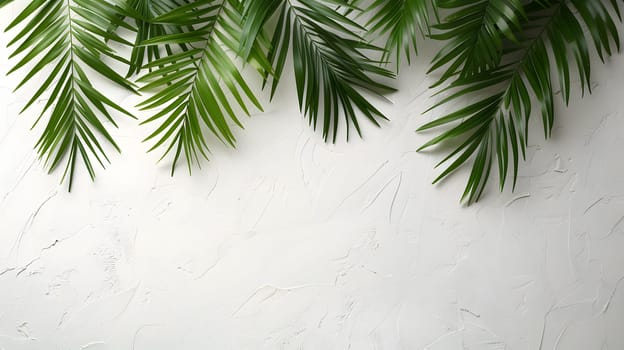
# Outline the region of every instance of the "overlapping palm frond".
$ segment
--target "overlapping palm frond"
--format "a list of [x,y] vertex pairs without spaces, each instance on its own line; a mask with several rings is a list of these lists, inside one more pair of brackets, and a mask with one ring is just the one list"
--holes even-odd
[[[281,78],[288,52],[291,48],[300,110],[307,115],[310,124],[316,129],[321,116],[323,138],[336,141],[341,116],[345,119],[347,140],[352,125],[361,136],[361,130],[357,116],[359,112],[374,124],[379,126],[379,121],[386,118],[361,92],[367,91],[379,96],[394,89],[374,79],[370,76],[390,78],[394,75],[363,53],[370,50],[377,51],[381,49],[365,42],[361,34],[365,29],[345,13],[353,9],[345,1],[333,0],[299,0],[296,5],[289,0],[246,1],[241,51],[244,58],[249,55],[253,42],[264,29],[268,27],[272,39],[268,56],[272,66],[272,74],[267,73],[266,80],[272,80],[271,89],[272,98]],[[269,28],[269,20],[277,15],[277,23]]]
[[[240,110],[249,116],[249,107],[262,108],[258,100],[242,76],[234,57],[239,48],[242,4],[241,0],[197,0],[181,6],[152,19],[153,22],[193,29],[178,33],[167,34],[143,41],[141,45],[165,45],[169,44],[186,45],[189,50],[180,50],[149,62],[144,67],[152,70],[139,79],[144,85],[140,90],[156,92],[139,105],[143,109],[162,109],[143,123],[160,122],[159,127],[144,140],[156,140],[150,151],[162,146],[166,147],[163,158],[174,149],[172,175],[180,157],[184,155],[190,172],[193,164],[199,165],[202,158],[207,159],[208,148],[205,136],[204,127],[225,143],[234,146],[235,140],[230,123],[243,127],[236,114]],[[267,69],[271,67],[256,41],[251,48],[250,58]]]
[[[619,9],[613,0],[542,0],[532,2],[524,6],[524,16],[517,8],[515,17],[527,16],[520,29],[504,35],[501,63],[494,65],[490,54],[481,58],[482,66],[462,61],[463,66],[451,63],[445,75],[453,75],[461,66],[468,69],[456,75],[456,79],[440,92],[450,93],[433,108],[466,97],[474,98],[475,102],[437,119],[421,127],[420,131],[450,125],[448,129],[422,146],[422,150],[438,144],[454,141],[460,144],[438,165],[451,162],[434,183],[444,178],[473,158],[472,168],[462,200],[472,203],[480,198],[491,171],[492,163],[497,163],[501,190],[505,185],[510,163],[512,164],[514,187],[517,176],[519,158],[524,157],[527,144],[527,125],[532,109],[540,108],[545,136],[550,136],[554,120],[554,98],[557,80],[565,103],[569,101],[573,71],[567,60],[572,57],[582,90],[590,90],[590,36],[597,53],[601,58],[619,49],[619,36],[616,24]],[[457,37],[472,35],[473,27],[452,26],[452,35],[448,35],[450,47],[456,46]],[[455,2],[449,1],[446,5],[456,4],[456,11],[451,15],[452,21],[471,21],[460,17],[470,15],[460,1]],[[486,46],[498,47],[498,39],[492,39]],[[515,20],[505,20],[509,24],[514,23],[511,29],[515,28]],[[551,67],[555,68],[556,76],[551,75]]]
[[444,23],[438,24],[432,27],[440,31],[430,36],[434,39],[450,41],[434,57],[430,72],[447,65],[447,67],[439,82],[440,84],[459,72],[460,78],[468,77],[498,67],[502,58],[503,38],[516,43],[515,34],[522,30],[521,22],[525,17],[523,5],[521,0],[438,0],[438,6],[442,9],[453,9],[462,8],[447,17]]
[[[619,50],[620,41],[621,1],[614,0],[29,0],[7,29],[15,29],[17,35],[9,43],[18,62],[8,73],[29,68],[17,90],[39,75],[43,82],[36,87],[24,110],[43,100],[40,120],[46,124],[35,148],[51,172],[66,161],[63,179],[68,178],[71,189],[77,162],[82,162],[91,178],[95,177],[94,163],[106,163],[105,142],[120,150],[108,130],[108,123],[116,127],[113,112],[131,115],[90,83],[96,74],[132,91],[136,88],[110,66],[112,62],[128,65],[128,77],[145,72],[137,81],[143,84],[142,91],[153,93],[138,106],[155,113],[143,123],[159,123],[145,141],[153,141],[150,151],[163,147],[163,157],[173,153],[172,172],[183,157],[190,169],[208,157],[208,132],[226,144],[235,146],[234,125],[242,126],[239,116],[262,107],[242,73],[242,65],[251,64],[261,75],[273,99],[290,54],[292,59],[300,110],[314,128],[321,128],[324,139],[334,141],[343,130],[348,139],[353,128],[361,135],[361,117],[377,125],[386,118],[368,99],[394,90],[383,81],[395,75],[380,65],[396,57],[397,69],[403,55],[410,62],[421,35],[447,42],[434,58],[429,71],[439,73],[435,86],[439,100],[431,109],[467,100],[471,102],[422,126],[419,131],[444,128],[439,134],[421,147],[419,151],[442,144],[451,145],[452,151],[437,166],[446,165],[434,184],[471,162],[471,170],[462,200],[471,203],[480,199],[493,168],[497,167],[501,191],[511,177],[515,188],[520,159],[524,159],[528,142],[528,122],[533,110],[540,112],[546,138],[550,136],[555,117],[555,96],[558,89],[567,105],[575,79],[583,93],[591,90],[591,58],[594,53],[602,59]],[[119,56],[109,45],[110,41],[133,48],[128,59]],[[133,44],[124,39],[123,28],[137,34]],[[385,38],[383,48],[366,41]],[[0,0],[0,8],[18,1]],[[440,22],[438,11],[447,16]],[[360,19],[369,15],[368,23]]]
[[[365,11],[373,14],[367,24],[371,34],[382,36],[386,36],[385,50],[382,60],[387,63],[393,54],[395,55],[397,72],[399,67],[402,53],[410,64],[412,52],[417,53],[417,41],[429,34],[433,21],[437,16],[437,5],[435,0],[374,0]],[[364,0],[357,0],[357,5]]]
[[[128,11],[132,14],[136,27],[136,35],[135,44],[132,49],[128,77],[139,73],[145,64],[162,57],[159,45],[142,45],[143,42],[161,36],[171,34],[179,34],[184,32],[193,30],[192,26],[188,26],[184,27],[174,23],[158,23],[153,20],[164,14],[172,11],[181,6],[190,4],[191,0],[127,0]],[[184,42],[177,45],[164,44],[165,55],[170,55],[174,53],[179,49],[185,51],[189,48]]]
[[[9,74],[21,68],[29,67],[28,72],[16,89],[21,87],[36,75],[46,77],[23,109],[32,106],[35,101],[46,95],[47,101],[36,123],[44,116],[49,115],[45,120],[46,125],[36,145],[39,156],[44,159],[51,172],[66,158],[66,164],[63,179],[67,177],[71,188],[77,161],[81,159],[91,178],[95,176],[93,158],[102,166],[108,159],[101,144],[103,139],[119,151],[119,148],[104,125],[104,119],[117,126],[110,112],[113,109],[130,116],[128,112],[98,91],[89,80],[93,71],[113,82],[132,91],[134,86],[113,70],[104,59],[128,63],[105,44],[104,38],[124,44],[131,44],[113,33],[106,32],[109,25],[117,20],[119,8],[113,3],[96,0],[32,0],[8,27],[7,30],[25,24],[8,45],[16,47],[10,57],[21,57]],[[43,72],[46,67],[51,67],[51,72]]]

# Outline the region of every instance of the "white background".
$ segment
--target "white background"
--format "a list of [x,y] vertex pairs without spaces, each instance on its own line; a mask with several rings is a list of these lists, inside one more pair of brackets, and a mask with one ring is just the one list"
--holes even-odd
[[[71,195],[59,182],[60,172],[47,176],[32,147],[42,129],[29,130],[39,108],[17,116],[36,84],[12,94],[13,87],[23,73],[0,79],[0,350],[39,349],[44,350],[277,349],[368,349],[611,350],[624,349],[624,214],[624,116],[621,108],[624,85],[624,56],[616,56],[605,65],[595,64],[594,94],[581,100],[577,93],[567,109],[557,100],[558,115],[552,139],[545,143],[536,117],[527,160],[522,166],[516,192],[497,193],[495,180],[481,203],[465,208],[458,203],[467,173],[461,172],[439,186],[429,185],[438,173],[433,168],[441,153],[416,154],[414,150],[430,137],[413,131],[441,111],[424,116],[420,114],[433,103],[427,87],[435,78],[423,74],[436,48],[428,42],[415,65],[403,68],[396,85],[401,91],[388,97],[393,103],[374,101],[391,119],[381,130],[365,123],[365,139],[326,145],[299,114],[290,70],[273,103],[264,102],[265,110],[244,121],[245,130],[237,130],[237,151],[212,142],[212,160],[189,177],[182,169],[171,179],[167,162],[156,164],[158,154],[145,155],[148,145],[139,142],[151,129],[121,116],[114,136],[123,149],[123,156],[110,151],[112,164],[91,183],[81,175]],[[105,88],[106,93],[131,110],[140,99],[116,88]],[[9,50],[0,49],[0,72],[5,73],[15,61],[8,61]],[[4,28],[16,8],[4,8],[0,27]],[[13,33],[0,34],[0,44],[3,48]]]

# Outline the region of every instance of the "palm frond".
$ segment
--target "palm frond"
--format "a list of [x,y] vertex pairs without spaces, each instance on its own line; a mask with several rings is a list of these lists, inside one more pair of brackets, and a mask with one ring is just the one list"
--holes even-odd
[[437,5],[435,0],[375,0],[365,11],[373,14],[367,24],[370,34],[374,34],[377,36],[386,36],[385,52],[381,60],[387,62],[394,54],[396,61],[396,68],[398,72],[402,53],[410,64],[411,62],[411,52],[418,53],[417,44],[420,39],[430,34],[430,27],[432,26],[433,20],[437,15]]
[[374,76],[390,78],[394,75],[387,70],[379,67],[378,63],[367,57],[364,52],[371,50],[376,51],[380,49],[366,42],[358,32],[365,32],[364,28],[350,18],[346,13],[352,9],[345,1],[333,0],[316,1],[310,0],[300,0],[296,5],[287,0],[269,0],[265,1],[247,1],[244,14],[243,39],[241,46],[242,57],[248,57],[254,41],[269,24],[270,19],[277,15],[277,22],[269,30],[272,39],[268,56],[272,66],[272,74],[267,74],[267,80],[272,80],[271,89],[272,98],[281,78],[288,52],[291,48],[294,64],[294,69],[300,110],[308,117],[309,123],[316,129],[321,115],[322,131],[325,140],[332,139],[335,143],[339,126],[339,119],[343,115],[346,125],[347,140],[352,123],[359,135],[362,135],[357,116],[359,112],[378,127],[379,121],[386,118],[360,91],[367,91],[379,96],[394,89],[370,77]]
[[455,9],[456,11],[447,17],[443,23],[432,26],[440,32],[431,35],[432,39],[449,41],[434,57],[430,72],[447,65],[447,68],[438,83],[442,83],[459,72],[461,79],[498,67],[502,56],[503,39],[516,42],[515,33],[521,30],[521,20],[525,17],[522,0],[440,0],[437,5],[442,9]]
[[1,8],[7,5],[13,1],[14,0],[0,0],[0,8]]
[[[226,50],[235,51],[239,49],[242,3],[238,0],[199,0],[178,7],[153,19],[153,23],[161,23],[183,27],[193,27],[195,30],[178,33],[167,34],[143,41],[142,45],[165,45],[170,44],[185,45],[190,49],[168,54],[145,65],[150,71],[138,80],[144,84],[141,91],[155,91],[154,95],[143,101],[139,106],[143,109],[162,109],[143,123],[160,121],[160,125],[143,141],[156,140],[150,151],[162,146],[166,146],[163,158],[175,148],[172,167],[172,176],[180,156],[184,155],[190,172],[193,164],[199,165],[202,158],[207,159],[208,148],[203,128],[207,128],[224,143],[235,146],[235,138],[230,126],[231,122],[243,128],[237,116],[236,108],[249,115],[250,104],[261,110],[261,106],[251,89],[242,76],[232,54]],[[251,57],[269,70],[270,66],[257,44],[252,49]]]
[[[127,0],[130,15],[134,20],[136,27],[136,40],[131,53],[129,70],[127,76],[139,74],[145,64],[162,57],[159,45],[142,45],[142,43],[153,38],[171,34],[179,34],[193,30],[192,26],[183,26],[171,23],[158,23],[153,20],[164,14],[170,12],[183,5],[189,4],[191,0]],[[163,44],[165,55],[171,55],[179,49],[184,51],[188,50],[188,45],[183,42],[178,45]]]
[[[8,45],[16,46],[10,57],[21,56],[18,62],[7,74],[29,66],[29,71],[18,85],[16,91],[36,75],[47,77],[36,90],[26,105],[24,111],[47,92],[47,102],[35,124],[50,110],[44,130],[36,145],[39,156],[44,159],[50,173],[66,158],[66,164],[63,179],[68,177],[70,191],[77,162],[80,157],[92,180],[95,176],[93,158],[101,165],[109,161],[101,144],[102,138],[119,151],[118,147],[104,125],[103,118],[116,126],[109,109],[114,109],[127,115],[131,114],[99,92],[90,82],[91,70],[125,88],[134,91],[134,86],[117,73],[104,61],[103,56],[126,64],[127,62],[104,43],[104,37],[123,44],[131,44],[113,33],[107,33],[108,26],[115,21],[118,10],[116,4],[95,0],[32,0],[6,29],[9,30],[23,23],[23,27]],[[51,67],[51,73],[44,73],[45,67]]]
[[[470,74],[459,74],[455,81],[440,91],[450,93],[432,108],[466,97],[477,99],[473,103],[441,117],[421,127],[420,131],[451,125],[448,129],[422,146],[420,150],[451,141],[460,143],[439,165],[451,162],[434,182],[438,182],[473,158],[472,168],[462,200],[472,203],[480,198],[488,179],[493,162],[498,163],[500,190],[505,186],[509,165],[513,166],[513,184],[515,188],[519,158],[524,158],[528,135],[527,126],[531,112],[536,106],[540,108],[545,136],[549,138],[554,122],[554,101],[556,79],[565,103],[569,103],[572,73],[567,58],[572,57],[579,78],[582,91],[592,89],[589,83],[591,71],[588,35],[593,42],[596,52],[601,58],[619,49],[619,36],[616,25],[615,11],[607,4],[608,0],[543,0],[533,2],[525,6],[526,19],[522,25],[522,29],[511,34],[518,40],[506,40],[503,46],[501,63],[493,67],[489,63],[476,71],[469,67]],[[461,15],[466,13],[461,6],[451,17],[458,22]],[[457,36],[468,35],[457,28],[453,30]],[[557,78],[551,74],[551,67],[555,68]],[[453,72],[458,68],[451,64],[449,70]],[[517,9],[517,18],[523,15]],[[586,26],[588,33],[583,32]],[[484,58],[483,63],[490,61]]]

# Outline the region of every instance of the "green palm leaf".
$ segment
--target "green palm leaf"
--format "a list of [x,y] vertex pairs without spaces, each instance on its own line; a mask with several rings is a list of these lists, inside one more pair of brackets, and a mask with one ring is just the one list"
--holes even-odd
[[[94,71],[111,81],[132,91],[134,87],[105,63],[103,57],[126,63],[124,59],[116,55],[115,51],[104,43],[104,37],[123,44],[131,44],[115,34],[107,33],[108,26],[116,21],[118,7],[111,3],[95,0],[32,0],[7,28],[9,30],[24,22],[23,27],[8,45],[16,46],[10,57],[21,56],[18,62],[7,74],[28,66],[29,70],[16,89],[21,87],[36,75],[48,75],[23,109],[28,108],[47,92],[48,100],[35,124],[50,110],[44,130],[36,145],[39,156],[44,159],[51,173],[65,158],[66,164],[63,179],[68,177],[70,191],[77,162],[80,157],[92,180],[95,175],[93,159],[103,166],[108,159],[101,144],[102,138],[119,151],[118,147],[104,125],[103,118],[116,127],[110,108],[131,116],[127,111],[100,93],[90,82],[90,71]],[[45,67],[51,67],[51,73],[44,73]]]
[[[492,163],[497,162],[501,191],[505,185],[509,166],[512,162],[514,187],[517,176],[519,157],[524,157],[527,144],[527,122],[536,104],[541,113],[545,136],[549,138],[554,122],[554,85],[557,79],[566,105],[570,98],[571,71],[567,61],[571,55],[579,77],[582,90],[590,89],[589,83],[591,71],[588,35],[592,39],[596,52],[601,58],[619,49],[619,37],[611,7],[613,1],[582,0],[534,1],[524,7],[526,18],[520,30],[506,36],[502,49],[501,63],[493,67],[489,63],[474,71],[472,62],[467,69],[469,73],[460,73],[452,83],[441,91],[449,94],[432,108],[466,97],[473,97],[477,101],[437,119],[421,127],[421,131],[451,124],[451,127],[422,146],[420,150],[451,141],[460,143],[439,165],[451,162],[434,182],[438,182],[473,158],[472,168],[462,200],[472,203],[480,198],[491,171]],[[460,6],[452,16],[454,22],[466,10]],[[453,75],[458,68],[451,63],[445,75]],[[456,28],[453,36],[469,35]],[[555,67],[557,78],[551,74],[551,67]],[[518,9],[516,17],[524,16]],[[449,45],[456,45],[455,40],[451,39]],[[588,34],[584,33],[583,27],[588,28]],[[511,41],[511,35],[518,40]],[[486,58],[483,63],[490,62]]]
[[[134,20],[136,27],[136,40],[131,53],[129,70],[127,75],[139,74],[145,63],[161,58],[162,56],[159,45],[142,45],[142,43],[150,39],[170,34],[179,34],[184,32],[193,30],[192,26],[188,26],[184,27],[176,24],[166,23],[157,23],[153,20],[164,14],[172,11],[180,6],[188,4],[191,0],[127,0],[129,12]],[[178,47],[184,51],[188,50],[188,46],[184,42],[174,47],[168,43],[163,45],[166,55],[171,55],[176,51]]]
[[461,78],[468,77],[498,66],[502,57],[503,38],[515,42],[515,33],[521,30],[520,22],[525,16],[521,0],[440,0],[437,5],[443,9],[459,9],[447,17],[444,23],[432,26],[440,31],[430,37],[439,40],[445,40],[449,42],[437,54],[433,60],[430,72],[444,66],[448,67],[440,79],[440,83],[445,81],[459,72]]
[[[165,45],[169,44],[186,45],[189,49],[175,52],[150,62],[144,66],[152,71],[142,76],[139,81],[146,84],[140,90],[156,92],[139,105],[142,109],[161,109],[143,123],[160,121],[160,125],[145,140],[156,140],[150,151],[165,145],[164,157],[174,149],[172,176],[179,158],[184,155],[190,172],[193,164],[199,165],[202,158],[207,159],[208,148],[205,136],[204,127],[225,143],[234,147],[235,139],[230,123],[243,127],[237,116],[237,109],[248,115],[250,105],[262,110],[261,105],[242,76],[233,57],[227,50],[235,51],[239,49],[242,3],[238,0],[199,0],[178,7],[153,19],[153,23],[162,23],[183,28],[192,26],[195,30],[163,35],[144,41],[141,45]],[[256,42],[249,57],[266,69],[270,69],[269,63]]]
[[[390,60],[390,55],[394,53],[396,60],[396,69],[398,70],[400,63],[401,53],[402,51],[409,64],[411,61],[411,52],[417,53],[417,43],[420,38],[430,34],[430,29],[432,21],[432,15],[437,16],[437,8],[435,0],[375,0],[365,11],[373,14],[367,24],[370,34],[374,33],[378,36],[386,36],[385,52],[381,60],[386,61]],[[358,4],[364,1],[358,0]]]
[[[361,136],[361,130],[357,117],[358,111],[374,124],[379,126],[379,121],[386,118],[376,107],[371,104],[361,91],[367,91],[379,96],[394,89],[370,77],[375,76],[393,78],[392,73],[378,66],[378,62],[373,61],[365,55],[365,51],[377,51],[381,49],[365,42],[359,33],[365,30],[345,13],[353,9],[343,1],[324,1],[300,0],[296,5],[287,0],[270,0],[266,1],[246,1],[241,50],[243,57],[248,57],[256,39],[264,29],[270,27],[271,47],[268,54],[272,67],[272,74],[266,74],[267,80],[272,78],[271,97],[274,95],[283,71],[288,51],[292,49],[295,76],[300,110],[307,115],[310,124],[316,129],[321,115],[323,138],[336,140],[341,114],[345,119],[347,139],[352,124]],[[274,26],[269,26],[269,20],[277,15],[277,21]]]

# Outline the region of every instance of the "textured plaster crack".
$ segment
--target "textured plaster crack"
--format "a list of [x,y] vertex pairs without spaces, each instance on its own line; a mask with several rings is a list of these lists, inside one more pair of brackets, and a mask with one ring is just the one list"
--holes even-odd
[[247,298],[244,301],[232,314],[232,316],[236,316],[245,306],[251,302],[251,300],[263,290],[266,289],[270,289],[270,293],[259,301],[262,303],[268,300],[274,296],[279,292],[286,292],[288,293],[297,290],[313,287],[317,287],[322,285],[312,284],[306,284],[304,285],[295,286],[287,287],[280,287],[269,285],[264,285],[258,288]]
[[590,205],[585,209],[583,215],[585,215],[593,208],[604,200],[604,197],[601,197],[598,199]]
[[568,216],[567,239],[567,244],[568,260],[570,271],[575,278],[575,280],[578,280],[577,272],[576,271],[572,254],[572,208],[569,208],[568,212]]
[[9,267],[7,268],[6,268],[0,272],[0,276],[2,276],[7,273],[15,270],[17,268],[15,267]]
[[[120,318],[127,310],[134,299],[139,288],[140,284],[140,281],[134,288],[130,289],[131,291],[131,295],[128,299],[121,311],[112,319],[116,320]],[[129,291],[124,292],[118,294],[120,295],[125,293]]]
[[480,318],[481,316],[481,315],[474,312],[466,308],[460,308],[460,311],[464,313],[466,313],[476,318]]
[[514,204],[516,202],[522,199],[528,198],[532,196],[529,194],[524,194],[515,197],[509,201],[505,204],[505,208],[507,208]]
[[81,345],[81,350],[86,350],[92,347],[99,345],[106,345],[106,343],[102,341],[93,341],[95,342],[90,342],[82,346]]
[[460,328],[455,330],[448,331],[450,332],[445,333],[438,337],[434,340],[423,347],[424,350],[428,350],[429,349],[436,344],[440,342],[446,338],[460,333],[464,331],[464,326]]
[[30,336],[30,333],[28,329],[29,328],[29,324],[28,322],[24,322],[19,325],[16,328],[17,333],[23,337],[29,340],[36,340],[36,338]]
[[379,198],[384,191],[388,188],[390,184],[396,180],[398,178],[400,178],[400,175],[396,175],[383,185],[382,187],[375,195],[364,207],[362,211],[364,211],[370,208]]
[[624,215],[622,215],[612,227],[607,235],[601,238],[603,240],[608,238],[613,235],[616,231],[616,230],[624,221]]
[[204,199],[207,199],[212,195],[216,188],[219,182],[220,175],[218,169],[219,168],[215,169],[216,172],[216,176],[215,181],[213,185],[208,192],[204,197]]
[[309,184],[309,181],[306,180],[306,175],[304,167],[304,163],[303,159],[305,150],[306,150],[307,146],[311,139],[311,137],[308,137],[301,149],[299,156],[299,160],[301,171],[301,178],[304,185],[306,188]]
[[270,196],[260,213],[252,227],[251,230],[255,229],[257,226],[261,221],[265,215],[268,208],[272,202],[275,196],[276,190],[276,184],[278,183],[274,183],[272,187],[270,192]]
[[16,272],[16,277],[18,277],[30,268],[31,265],[40,260],[45,252],[50,250],[55,247],[59,244],[73,237],[77,234],[83,230],[79,230],[78,232],[64,238],[60,239],[56,239],[50,244],[40,249],[39,255],[33,258],[26,264],[20,267],[19,266],[6,268],[0,273],[0,277],[8,272],[13,271],[19,269],[17,273]]
[[150,327],[157,326],[153,324],[144,324],[146,325],[141,325],[135,332],[132,341],[132,350],[135,350],[136,348],[136,343],[139,333],[144,329]]
[[24,272],[34,263],[40,259],[40,255],[39,257],[34,258],[20,269],[16,274],[16,277],[18,277]]
[[567,326],[562,329],[557,338],[554,345],[553,350],[557,350],[559,347],[560,342],[563,337],[567,331],[569,327]]
[[324,314],[320,319],[318,323],[317,328],[320,329],[322,327],[323,323],[328,315],[329,314],[329,310],[327,308]]
[[214,268],[217,266],[223,257],[223,255],[222,251],[223,247],[228,241],[227,240],[221,243],[220,243],[217,249],[217,256],[214,262],[209,266],[202,271],[194,280],[198,280],[203,278],[206,275]]
[[344,198],[343,199],[339,204],[334,211],[334,212],[341,207],[343,206],[346,201],[358,192],[372,180],[389,162],[387,159],[386,161],[381,164],[372,174],[368,176],[366,180],[364,181],[359,185]]
[[624,277],[623,275],[616,283],[616,285],[613,290],[608,299],[605,303],[601,311],[601,314],[605,314],[608,310],[614,297],[616,294],[620,286],[624,281]]
[[391,224],[392,221],[392,217],[393,211],[398,194],[401,186],[403,175],[402,171],[399,175],[399,180],[395,191],[392,198],[389,209],[389,214],[388,219]]
[[1,202],[0,201],[0,205],[2,205],[10,194],[14,192],[21,183],[25,177],[31,170],[33,166],[37,161],[37,159],[33,158],[31,162],[27,168],[24,172],[22,172],[12,187],[4,195]]
[[48,202],[59,193],[55,191],[39,204],[35,211],[30,215],[21,231],[18,236],[12,248],[11,249],[11,253],[15,252],[16,256],[18,256],[20,247],[24,236],[31,228],[42,209]]

